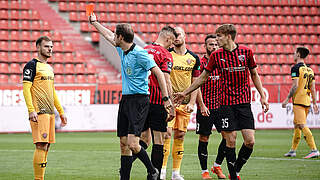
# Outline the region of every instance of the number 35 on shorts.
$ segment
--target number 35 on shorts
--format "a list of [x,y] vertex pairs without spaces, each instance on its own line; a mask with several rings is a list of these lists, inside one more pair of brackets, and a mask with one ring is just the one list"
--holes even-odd
[[229,126],[229,121],[228,123],[229,119],[227,118],[223,118],[222,121],[222,126],[221,126],[224,130],[224,128],[228,128]]

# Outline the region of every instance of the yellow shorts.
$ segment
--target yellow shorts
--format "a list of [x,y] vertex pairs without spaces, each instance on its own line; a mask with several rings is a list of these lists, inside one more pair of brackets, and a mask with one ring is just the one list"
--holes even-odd
[[189,123],[190,119],[191,113],[186,112],[185,109],[186,105],[180,105],[180,106],[176,108],[176,116],[172,121],[168,122],[168,127],[175,129],[173,130],[178,130],[182,131],[187,132],[187,127]]
[[297,105],[293,105],[294,119],[294,124],[306,124],[306,119],[309,111],[309,107],[305,107]]
[[32,129],[33,143],[42,142],[51,143],[55,143],[55,115],[53,114],[41,114],[39,115],[38,116],[38,122],[36,122],[30,121],[31,129]]

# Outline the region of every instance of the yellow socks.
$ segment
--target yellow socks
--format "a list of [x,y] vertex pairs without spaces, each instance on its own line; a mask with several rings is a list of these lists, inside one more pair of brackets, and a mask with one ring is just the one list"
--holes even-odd
[[33,162],[34,172],[35,180],[43,180],[44,178],[45,171],[46,165],[46,155],[47,151],[39,149],[36,148],[34,152]]
[[314,138],[309,128],[308,127],[304,127],[302,130],[306,141],[311,150],[313,150],[317,149],[314,141]]
[[297,151],[296,150],[299,144],[301,137],[301,130],[298,128],[294,128],[294,134],[292,140],[292,145],[291,150]]
[[172,170],[174,171],[178,171],[180,170],[181,162],[183,157],[184,149],[184,140],[176,139],[174,139],[172,153],[173,163]]
[[170,150],[171,138],[169,139],[165,139],[163,148],[164,154],[163,160],[162,169],[166,169],[167,164],[169,155],[170,154]]

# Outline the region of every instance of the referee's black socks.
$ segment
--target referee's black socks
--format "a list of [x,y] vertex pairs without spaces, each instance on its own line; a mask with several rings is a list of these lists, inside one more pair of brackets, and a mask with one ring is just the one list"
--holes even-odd
[[152,148],[151,157],[151,161],[155,168],[157,168],[159,171],[160,172],[162,167],[164,154],[163,151],[163,145],[155,144],[153,144]]
[[199,140],[198,149],[198,156],[200,163],[202,171],[203,170],[207,170],[207,166],[208,152],[207,150],[208,142],[204,142]]
[[251,155],[253,151],[253,149],[249,148],[243,144],[238,154],[238,157],[236,161],[236,172],[240,172],[240,171],[243,166],[247,161]]
[[143,147],[142,146],[140,152],[136,153],[135,155],[140,159],[147,169],[148,173],[154,174],[155,172],[154,166],[152,164],[149,158],[147,153]]
[[132,156],[123,156],[122,154],[121,158],[121,162],[120,175],[120,180],[129,180],[130,178],[130,174],[132,166]]
[[227,165],[229,172],[231,180],[237,180],[236,170],[235,169],[235,165],[236,157],[235,148],[230,148],[226,146],[225,150],[226,154]]
[[[140,146],[144,148],[145,150],[149,147],[148,146],[143,140],[139,140],[139,142]],[[132,162],[134,162],[137,158],[138,157],[134,154],[132,154]]]

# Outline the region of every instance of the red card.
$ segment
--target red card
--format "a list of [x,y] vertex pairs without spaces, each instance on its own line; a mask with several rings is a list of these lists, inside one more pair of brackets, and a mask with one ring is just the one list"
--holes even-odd
[[90,16],[93,12],[94,8],[94,4],[89,4],[87,5],[86,6],[86,16]]

